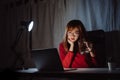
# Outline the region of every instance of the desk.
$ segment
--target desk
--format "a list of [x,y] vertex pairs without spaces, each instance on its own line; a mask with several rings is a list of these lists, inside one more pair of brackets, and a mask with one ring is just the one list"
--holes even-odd
[[[26,70],[27,71],[24,70],[20,71],[20,70],[16,72],[17,76],[22,77],[20,76],[25,76],[23,77],[28,76],[33,78],[37,77],[42,78],[47,78],[45,77],[52,78],[73,78],[71,79],[76,80],[76,78],[79,79],[91,79],[89,80],[93,79],[91,80],[96,79],[94,80],[98,79],[96,80],[101,79],[106,79],[104,80],[108,79],[112,79],[114,80],[118,78],[119,78],[118,80],[120,79],[120,68],[116,68],[111,71],[108,70],[108,68],[78,68],[74,69],[68,70],[70,69],[68,69],[64,71],[58,72],[39,72],[35,69],[30,69],[28,71]],[[33,72],[31,71],[33,70]]]

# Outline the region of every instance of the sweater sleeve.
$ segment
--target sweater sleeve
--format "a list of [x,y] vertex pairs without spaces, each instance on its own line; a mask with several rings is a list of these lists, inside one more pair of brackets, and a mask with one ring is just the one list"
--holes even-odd
[[62,42],[59,46],[60,58],[62,62],[63,67],[65,68],[69,68],[73,55],[74,55],[72,51],[68,51],[66,54],[66,52],[62,44]]
[[89,67],[97,67],[97,65],[98,65],[96,60],[96,56],[95,53],[94,54],[95,56],[93,57],[90,56],[90,54],[84,54],[84,55],[86,58],[87,63],[88,61]]
[[97,66],[98,65],[96,59],[96,53],[94,52],[95,57],[91,57],[92,62],[94,66]]
[[92,62],[96,67],[97,65],[97,63],[95,57],[92,57]]

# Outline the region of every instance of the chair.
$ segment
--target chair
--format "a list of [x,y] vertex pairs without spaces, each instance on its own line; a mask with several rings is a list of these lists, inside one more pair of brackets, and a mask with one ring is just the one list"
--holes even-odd
[[105,34],[104,30],[94,30],[92,31],[87,31],[87,36],[89,41],[93,43],[93,47],[95,51],[96,55],[96,59],[98,64],[98,67],[106,67],[106,63],[107,65],[106,60],[105,46]]

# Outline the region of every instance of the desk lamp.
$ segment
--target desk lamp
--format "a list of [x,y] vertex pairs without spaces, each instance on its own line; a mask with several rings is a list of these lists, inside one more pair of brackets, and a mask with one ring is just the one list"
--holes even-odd
[[[23,34],[24,30],[27,30],[28,32],[31,32],[33,28],[33,25],[34,25],[34,21],[30,20],[29,21],[22,21],[21,24],[23,27],[19,29],[17,35],[16,36],[15,42],[13,43],[13,45],[12,45],[12,50],[13,50],[16,56],[16,59],[19,59],[22,60],[22,63],[21,64],[24,65],[24,61],[23,58],[21,57],[20,53],[17,52],[15,49],[18,44],[21,38],[22,35]],[[15,60],[15,63],[13,65],[16,65],[17,64],[17,60]],[[29,42],[29,46],[31,46],[31,41]],[[29,48],[31,48],[29,47]],[[29,37],[30,37],[30,36]]]

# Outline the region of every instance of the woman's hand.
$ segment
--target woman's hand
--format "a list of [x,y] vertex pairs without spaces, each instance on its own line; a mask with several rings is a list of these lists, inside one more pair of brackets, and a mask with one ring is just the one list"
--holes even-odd
[[89,47],[88,42],[84,42],[85,46],[86,44],[87,51],[91,52],[92,50],[92,46],[90,46]]
[[91,57],[95,57],[95,55],[93,53],[92,48],[92,44],[90,45],[88,45],[88,42],[84,42],[87,48],[87,51],[90,53]]
[[68,43],[71,45],[74,45],[74,41],[73,43],[70,39],[68,39]]
[[68,42],[70,45],[69,51],[73,51],[74,47],[74,42],[73,42],[68,39]]

